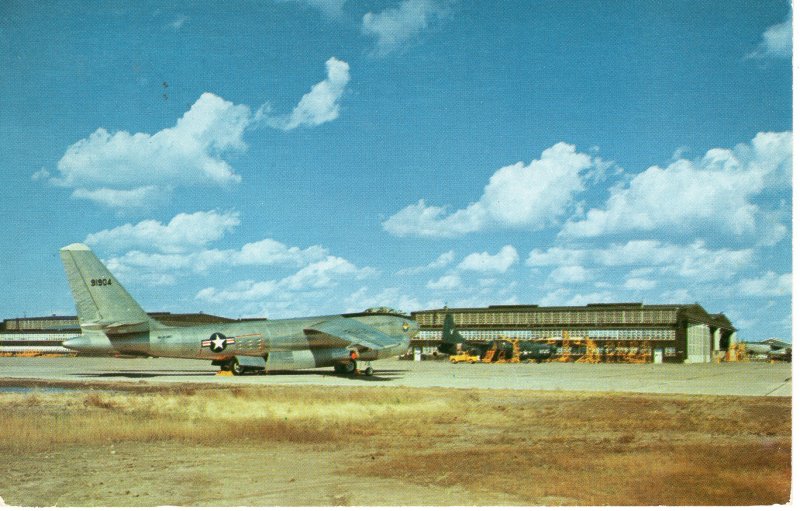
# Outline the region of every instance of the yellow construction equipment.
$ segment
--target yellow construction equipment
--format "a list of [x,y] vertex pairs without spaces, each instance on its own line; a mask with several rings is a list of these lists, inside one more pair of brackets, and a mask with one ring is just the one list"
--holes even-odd
[[731,362],[749,362],[749,357],[746,351],[746,347],[744,343],[736,343],[731,345],[726,353],[726,361]]
[[606,343],[604,346],[605,351],[604,356],[604,361],[614,363],[620,362],[624,362],[624,359],[627,353],[627,347],[624,343],[620,342],[613,343]]
[[[481,358],[481,362],[486,363],[520,363],[520,357],[519,340],[517,339],[500,338],[493,341],[491,345]],[[511,344],[512,349],[511,356],[508,356],[506,344]]]
[[585,337],[584,342],[586,349],[585,353],[575,362],[580,363],[588,363],[595,364],[600,363],[601,359],[600,355],[600,351],[596,343],[587,337]]
[[628,353],[624,360],[627,363],[640,364],[652,362],[652,351],[650,347],[640,343],[632,342],[628,349]]
[[[555,344],[560,343],[561,347],[558,355],[547,360],[553,362],[565,362],[594,363],[608,362],[625,363],[647,363],[652,362],[652,348],[647,341],[624,341],[606,342],[601,345],[587,336],[580,340],[571,340],[569,332],[563,330],[561,339],[550,339],[548,343]],[[579,356],[572,351],[576,348],[582,352]]]
[[572,352],[570,340],[568,331],[562,331],[561,354],[558,358],[554,359],[554,361],[561,362],[570,362],[572,359]]
[[750,357],[747,352],[745,343],[737,343],[736,345],[737,361],[748,362],[750,361]]
[[496,342],[493,342],[491,346],[484,354],[481,358],[481,362],[486,363],[490,363],[494,362],[494,359],[497,354],[497,347]]
[[505,349],[502,349],[498,358],[498,363],[520,363],[520,357],[519,340],[515,338],[513,339],[503,339],[503,341],[512,344],[512,354],[510,358],[507,358],[507,353]]

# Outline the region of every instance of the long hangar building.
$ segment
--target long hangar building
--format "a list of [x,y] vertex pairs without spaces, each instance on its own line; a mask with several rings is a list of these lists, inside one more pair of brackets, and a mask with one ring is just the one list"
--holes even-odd
[[715,355],[725,351],[736,342],[736,330],[724,314],[711,314],[698,304],[646,305],[639,303],[618,303],[614,304],[591,304],[584,306],[541,307],[536,305],[498,305],[485,308],[448,308],[419,311],[411,314],[422,328],[411,344],[432,352],[440,341],[445,315],[450,312],[460,333],[468,340],[492,340],[503,337],[524,340],[561,340],[565,331],[570,339],[590,339],[601,347],[615,343],[637,343],[650,349],[653,359],[668,362],[700,363],[712,361]]

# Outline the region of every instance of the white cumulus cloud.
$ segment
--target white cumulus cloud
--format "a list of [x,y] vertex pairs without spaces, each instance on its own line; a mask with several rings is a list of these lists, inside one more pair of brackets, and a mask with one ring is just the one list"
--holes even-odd
[[247,150],[243,136],[247,130],[265,124],[283,130],[289,130],[302,126],[315,126],[339,118],[340,100],[350,79],[348,63],[332,57],[326,62],[328,78],[313,86],[310,92],[304,95],[291,113],[285,116],[269,117],[269,103],[265,104],[254,113],[248,105],[237,105],[209,92],[203,93],[175,125],[152,134],[123,131],[111,132],[101,127],[87,137],[69,146],[57,165],[58,174],[52,176],[45,170],[37,171],[31,179],[73,189],[73,198],[89,200],[114,209],[145,209],[164,203],[177,187],[202,186],[225,186],[241,183],[241,178],[226,159],[230,154]]
[[504,273],[514,264],[520,259],[515,248],[510,245],[506,245],[497,254],[492,255],[487,252],[469,254],[459,264],[457,268],[461,270],[484,272]]
[[218,184],[239,182],[240,178],[220,156],[228,151],[246,149],[242,136],[251,119],[250,108],[244,105],[236,105],[210,93],[204,93],[174,126],[152,135],[141,133],[131,134],[125,131],[110,133],[101,127],[87,138],[72,144],[58,163],[59,176],[50,180],[55,184],[69,186],[113,185],[117,187],[125,187],[156,183],[192,183],[197,181]]
[[339,116],[340,106],[339,102],[350,80],[349,67],[348,63],[332,57],[326,62],[327,78],[313,86],[310,92],[303,96],[298,104],[288,116],[280,116],[268,117],[266,122],[271,127],[287,131],[303,126],[313,127],[334,120]]
[[397,275],[415,275],[426,272],[431,270],[444,268],[453,262],[455,258],[455,252],[452,250],[443,253],[433,261],[427,265],[402,269],[396,272]]
[[426,285],[427,288],[433,290],[453,290],[464,286],[458,274],[447,274],[435,280],[429,280]]
[[327,256],[325,259],[311,263],[293,275],[284,279],[281,281],[282,287],[287,287],[292,290],[329,287],[335,284],[337,279],[345,277],[358,279],[359,280],[373,276],[377,273],[375,269],[368,267],[358,269],[355,265],[343,258],[334,256]]
[[113,207],[144,204],[148,198],[157,196],[161,190],[170,190],[172,186],[201,184],[220,185],[238,183],[241,179],[223,158],[226,153],[247,149],[242,136],[252,119],[249,107],[232,103],[210,93],[204,93],[173,127],[151,134],[122,131],[111,133],[103,128],[98,129],[88,137],[71,145],[57,164],[59,175],[52,177],[48,182],[60,186],[75,188],[74,197],[92,200]]
[[[679,288],[677,289],[670,289],[664,292],[660,296],[660,300],[662,303],[675,304],[688,304],[697,302],[697,297],[692,294],[688,289]],[[736,321],[736,325],[739,326],[740,322]]]
[[404,0],[398,6],[388,8],[378,13],[369,12],[362,17],[362,32],[367,35],[373,36],[377,38],[376,54],[385,55],[401,48],[426,28],[433,18],[444,16],[447,11],[431,0]]
[[789,296],[792,292],[792,273],[780,274],[770,271],[766,271],[762,276],[750,279],[743,279],[739,285],[739,290],[743,295],[748,296],[766,297]]
[[322,260],[328,256],[328,250],[319,245],[315,245],[302,249],[298,247],[291,247],[272,239],[266,239],[246,244],[237,252],[223,251],[225,258],[237,265],[263,265],[267,266],[278,265],[301,266],[310,262]]
[[101,205],[114,209],[122,210],[151,209],[164,203],[167,197],[172,190],[171,186],[165,185],[163,186],[144,186],[126,190],[121,190],[106,188],[102,188],[91,190],[83,188],[77,188],[72,192],[71,197],[79,199],[86,199]]
[[621,244],[611,244],[604,248],[574,248],[552,247],[544,251],[535,249],[530,252],[526,264],[533,267],[552,266],[560,266],[597,265],[603,267],[633,267],[648,268],[665,273],[702,281],[721,280],[728,279],[745,269],[752,264],[755,258],[754,250],[749,248],[736,250],[727,248],[713,249],[708,248],[703,240],[698,240],[686,245],[673,244],[655,240],[634,240]]
[[592,273],[582,266],[580,265],[567,265],[565,266],[561,266],[552,271],[549,277],[550,280],[558,284],[571,283],[582,283],[588,281]]
[[195,298],[212,303],[220,303],[234,301],[251,301],[266,298],[275,292],[278,288],[278,282],[273,280],[271,281],[258,282],[250,280],[237,282],[225,290],[219,290],[213,287],[204,288],[196,294]]
[[[186,252],[188,245],[180,246],[181,251],[163,253],[145,252],[138,250],[133,250],[111,258],[106,262],[110,270],[134,277],[156,268],[162,272],[177,272],[204,273],[215,267],[266,266],[292,267],[299,268],[329,258],[328,250],[323,247],[316,245],[307,248],[291,247],[272,239],[266,239],[246,244],[240,249],[199,249]],[[153,247],[165,251],[171,247]]]
[[544,296],[540,301],[540,305],[547,306],[584,306],[590,303],[603,303],[616,302],[620,301],[617,295],[608,291],[601,291],[589,293],[573,293],[565,289],[557,289]]
[[49,179],[51,176],[50,172],[44,167],[42,167],[39,171],[35,172],[30,178],[34,181],[41,181]]
[[768,27],[762,35],[762,39],[758,46],[754,51],[747,55],[748,58],[756,58],[760,59],[767,58],[791,58],[792,54],[792,27],[791,10],[788,17],[784,22]]
[[154,248],[167,253],[178,253],[197,249],[219,239],[239,225],[239,212],[231,212],[206,211],[208,212],[180,213],[165,224],[156,220],[144,220],[136,224],[127,224],[88,235],[85,240],[87,245],[105,247],[113,251],[125,250],[136,247]]
[[631,277],[625,281],[623,287],[628,290],[641,291],[649,290],[655,288],[657,284],[655,280],[633,277]]
[[333,256],[328,256],[323,259],[308,264],[295,273],[284,278],[265,281],[246,280],[237,282],[226,289],[219,290],[213,287],[204,288],[196,294],[196,298],[209,302],[216,303],[235,301],[249,301],[267,298],[279,293],[292,292],[302,292],[336,287],[342,282],[367,279],[376,275],[376,270],[369,267],[359,268],[344,258]]
[[674,229],[704,231],[713,228],[734,235],[745,234],[763,236],[770,243],[776,243],[785,231],[780,224],[775,224],[773,213],[761,211],[752,198],[768,189],[788,189],[791,182],[792,150],[792,132],[778,133],[760,133],[748,144],[742,144],[732,149],[711,149],[698,161],[679,160],[664,168],[654,166],[635,176],[625,185],[613,187],[604,208],[590,209],[584,218],[570,221],[564,227],[560,235],[568,237],[594,237],[612,233]]
[[385,230],[396,236],[454,237],[491,228],[512,228],[538,230],[555,224],[572,206],[574,195],[584,190],[586,174],[589,169],[601,167],[603,163],[585,154],[576,152],[575,146],[561,142],[543,151],[540,158],[525,166],[522,162],[499,169],[492,175],[479,200],[463,209],[448,214],[445,207],[429,206],[422,200],[403,209],[382,223]]

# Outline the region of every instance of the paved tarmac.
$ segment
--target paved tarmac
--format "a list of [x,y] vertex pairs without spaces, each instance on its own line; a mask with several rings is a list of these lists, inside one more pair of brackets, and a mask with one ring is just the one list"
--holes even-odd
[[173,383],[217,383],[251,385],[318,385],[480,388],[611,392],[770,396],[791,396],[791,364],[785,363],[661,364],[657,365],[548,363],[536,364],[452,364],[441,361],[412,362],[391,359],[373,362],[375,372],[372,377],[334,375],[332,368],[240,376],[219,376],[208,361],[161,359],[5,357],[0,357],[0,385],[7,388],[14,386],[15,381],[34,380],[53,382],[131,382],[156,384]]

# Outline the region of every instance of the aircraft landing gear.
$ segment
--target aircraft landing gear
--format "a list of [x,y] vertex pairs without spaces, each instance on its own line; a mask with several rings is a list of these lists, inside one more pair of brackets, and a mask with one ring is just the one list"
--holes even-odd
[[236,376],[240,376],[247,373],[255,373],[266,374],[267,369],[266,364],[266,357],[259,357],[251,356],[237,355],[231,358],[212,362],[213,365],[219,366],[222,373],[231,373]]
[[240,364],[238,360],[234,359],[231,364],[231,368],[230,369],[232,373],[236,376],[240,376],[244,373],[244,369]]
[[[362,371],[359,371],[355,360],[349,360],[345,362],[341,362],[334,364],[334,370],[336,374],[357,375],[362,373]],[[371,366],[371,362],[367,362],[367,367],[363,370],[363,374],[367,376],[371,376],[374,374],[374,370]]]
[[353,360],[349,360],[346,362],[338,363],[334,364],[334,369],[335,373],[340,374],[354,374],[356,371],[356,362]]

